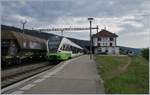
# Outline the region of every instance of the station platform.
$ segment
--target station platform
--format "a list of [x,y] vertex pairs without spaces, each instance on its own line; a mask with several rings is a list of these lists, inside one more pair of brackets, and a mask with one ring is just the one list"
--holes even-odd
[[63,62],[59,64],[55,67],[54,68],[42,73],[35,76],[23,82],[21,82],[16,85],[12,86],[4,92],[4,94],[101,94],[99,93],[103,94],[104,92],[103,85],[100,80],[100,77],[97,72],[96,65],[94,61],[90,59],[89,55],[82,55],[82,56],[71,59],[67,61]]

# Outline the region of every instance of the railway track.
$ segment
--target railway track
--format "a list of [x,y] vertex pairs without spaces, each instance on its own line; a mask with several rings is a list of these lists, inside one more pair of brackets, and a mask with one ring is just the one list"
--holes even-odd
[[[17,68],[18,70],[15,70],[17,71],[13,73],[12,71],[16,71],[14,70],[6,71],[4,70],[0,73],[2,73],[1,82],[1,88],[4,88],[20,81],[28,78],[32,76],[45,71],[49,69],[50,69],[56,65],[52,65],[48,63],[43,64],[45,65],[41,64],[43,65],[39,66],[34,67],[34,65],[23,67],[25,68],[21,67]],[[18,71],[20,70],[18,69],[24,69],[22,71]],[[33,69],[30,69],[31,68]]]

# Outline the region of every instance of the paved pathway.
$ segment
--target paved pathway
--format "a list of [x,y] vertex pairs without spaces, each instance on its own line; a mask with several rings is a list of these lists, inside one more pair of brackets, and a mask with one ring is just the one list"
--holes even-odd
[[14,93],[35,94],[61,94],[59,93],[66,94],[89,94],[104,93],[103,87],[101,81],[100,83],[100,78],[98,74],[97,75],[96,65],[93,60],[90,60],[88,55],[85,55],[78,57],[65,62],[62,64],[60,64],[53,70],[48,71],[32,81],[25,83],[25,85],[21,87],[10,93]]

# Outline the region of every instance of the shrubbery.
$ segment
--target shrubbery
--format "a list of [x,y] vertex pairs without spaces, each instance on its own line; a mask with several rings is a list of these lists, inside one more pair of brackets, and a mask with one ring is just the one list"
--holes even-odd
[[145,59],[149,60],[149,48],[146,48],[142,50],[142,55]]

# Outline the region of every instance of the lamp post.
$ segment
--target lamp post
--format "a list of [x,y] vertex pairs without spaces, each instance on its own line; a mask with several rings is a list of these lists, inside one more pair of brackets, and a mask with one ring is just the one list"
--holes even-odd
[[90,23],[90,59],[92,59],[92,38],[91,40],[92,34],[92,28],[91,30],[92,24],[92,20],[94,20],[94,18],[88,18],[88,19]]
[[27,22],[26,19],[25,21],[21,21],[21,22],[23,26],[22,27],[22,28],[24,34],[24,27]]

